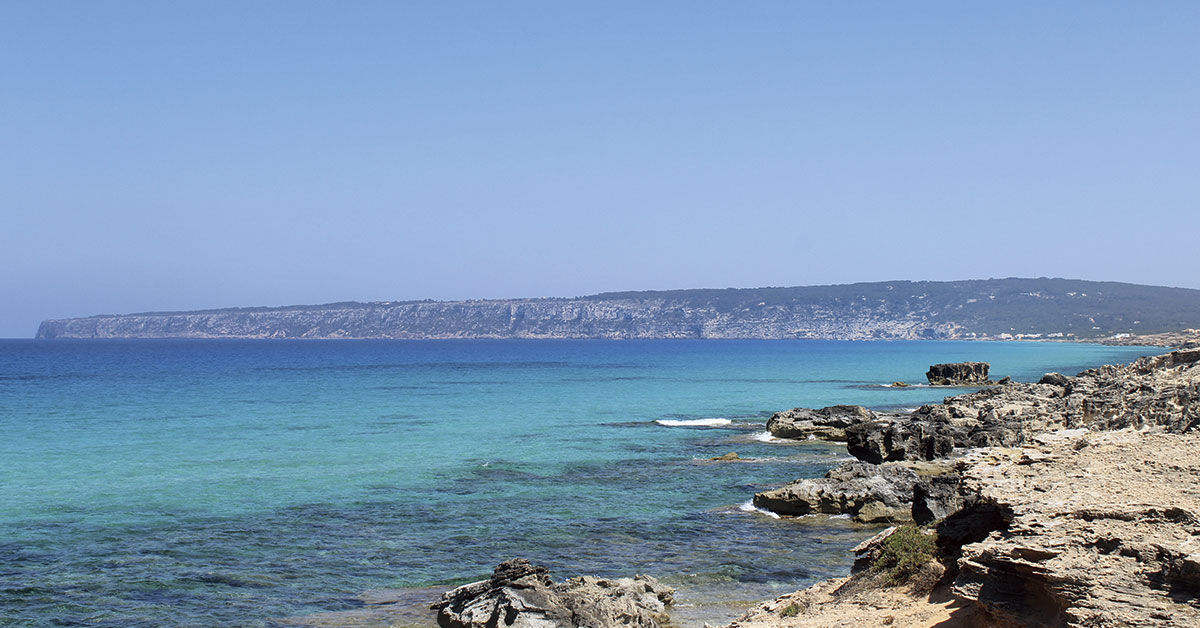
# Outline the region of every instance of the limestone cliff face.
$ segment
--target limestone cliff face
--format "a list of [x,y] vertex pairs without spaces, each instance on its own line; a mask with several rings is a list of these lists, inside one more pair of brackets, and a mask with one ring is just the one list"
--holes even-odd
[[887,282],[811,287],[609,293],[585,297],[499,300],[339,303],[322,305],[134,314],[44,321],[36,336],[40,338],[396,338],[400,339],[483,338],[740,338],[893,339],[1085,337],[1130,333],[1148,333],[1200,327],[1200,291],[1056,279],[1003,279],[955,282]]
[[634,300],[545,299],[539,300],[397,303],[379,303],[256,311],[230,310],[223,311],[139,314],[44,321],[38,331],[37,338],[394,338],[398,339],[495,338],[742,338],[907,339],[956,337],[960,327],[952,323],[931,322],[914,313],[896,318],[885,313],[855,308],[823,309],[772,307],[756,312],[721,312],[712,307],[695,307],[662,299]]

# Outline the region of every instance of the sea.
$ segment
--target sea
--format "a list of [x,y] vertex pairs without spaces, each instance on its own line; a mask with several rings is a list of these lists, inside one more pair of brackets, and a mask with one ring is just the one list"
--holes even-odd
[[[752,494],[798,478],[817,477],[847,457],[843,444],[774,440],[764,430],[768,416],[784,408],[850,403],[881,409],[913,408],[966,390],[920,386],[931,363],[976,360],[991,362],[993,376],[1033,382],[1048,370],[1071,374],[1100,364],[1126,362],[1161,349],[1064,343],[649,340],[379,340],[0,340],[0,626],[181,627],[368,626],[373,592],[388,591],[409,609],[393,625],[432,625],[429,597],[457,585],[486,577],[504,559],[523,557],[548,567],[556,580],[584,573],[612,577],[646,573],[677,588],[677,624],[725,623],[755,603],[849,571],[851,547],[879,530],[837,517],[778,518],[750,506]],[[731,452],[747,461],[717,462],[710,459]]]

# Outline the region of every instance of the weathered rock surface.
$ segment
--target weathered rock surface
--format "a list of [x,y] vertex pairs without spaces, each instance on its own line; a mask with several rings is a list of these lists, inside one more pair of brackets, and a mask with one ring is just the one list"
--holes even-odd
[[668,620],[667,608],[672,602],[674,591],[648,576],[612,580],[589,577],[574,578],[559,584],[552,583],[546,569],[522,559],[501,562],[490,579],[462,586],[445,593],[433,608],[438,611],[437,622],[443,628],[616,628],[657,628]]
[[982,450],[963,464],[964,488],[980,507],[994,507],[1006,513],[992,533],[981,541],[963,546],[953,591],[959,598],[974,603],[982,613],[1000,625],[1041,626],[1200,626],[1200,456],[1200,434],[1149,434],[1128,430],[1108,433],[1070,433],[1060,440],[1022,450]]
[[1200,426],[1200,348],[1141,359],[1127,366],[1107,366],[1082,372],[1074,377],[1047,375],[1039,384],[1015,383],[944,399],[943,404],[923,406],[909,415],[878,415],[875,421],[857,423],[845,429],[849,454],[870,463],[905,460],[930,460],[950,456],[969,448],[1020,446],[1035,435],[1054,430],[1078,428],[1113,430],[1128,427],[1159,429],[1172,432],[1182,432]]
[[1070,382],[1070,378],[1059,373],[1054,372],[1045,374],[1038,383],[1066,387]]
[[907,521],[911,519],[911,503],[913,488],[918,480],[917,474],[901,464],[876,465],[860,462],[846,462],[831,470],[822,478],[797,480],[781,488],[757,493],[753,499],[754,506],[785,515],[803,515],[815,513],[838,514],[849,514],[857,521],[864,523]]
[[1026,428],[1020,420],[1014,418],[994,416],[992,411],[965,405],[931,405],[923,406],[909,415],[887,415],[874,422],[856,424],[846,429],[846,439],[849,453],[859,459],[877,464],[890,461],[911,460],[933,460],[951,456],[956,449],[995,446],[1009,446],[1024,441]]
[[799,439],[812,438],[833,441],[846,441],[846,428],[858,423],[876,420],[876,414],[862,406],[852,405],[836,405],[819,409],[799,408],[778,412],[771,416],[767,423],[767,430],[776,438]]
[[[912,484],[911,514],[917,523],[936,523],[939,552],[949,572],[930,596],[872,584],[861,568],[870,561],[870,542],[856,548],[860,561],[854,577],[826,582],[762,605],[731,625],[743,628],[885,625],[900,627],[1010,628],[1015,626],[1164,627],[1200,626],[1200,455],[1200,350],[1182,350],[1120,366],[1106,366],[1071,377],[1049,374],[1036,384],[1013,384],[946,399],[942,405],[926,406],[908,416],[886,415],[847,428],[848,448],[858,456],[878,460],[921,460],[947,454],[967,454],[952,459],[955,473],[925,473]],[[796,503],[840,505],[827,479],[790,484]],[[889,461],[875,469],[901,464]]]
[[962,362],[960,363],[946,363],[932,365],[926,375],[930,385],[984,385],[992,383],[988,377],[990,364],[983,362]]
[[951,570],[948,585],[939,585],[930,593],[883,585],[869,575],[873,549],[890,530],[856,547],[856,567],[851,577],[831,580],[760,605],[732,624],[730,628],[793,628],[888,625],[894,628],[1133,627],[1179,628],[1200,626],[1200,456],[1200,433],[1170,434],[1128,429],[1114,432],[1070,430],[1041,434],[1029,448],[982,448],[959,460],[963,508],[935,526]]

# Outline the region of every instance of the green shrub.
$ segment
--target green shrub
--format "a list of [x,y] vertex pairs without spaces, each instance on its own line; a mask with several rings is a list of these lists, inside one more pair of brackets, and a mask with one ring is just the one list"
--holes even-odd
[[925,565],[936,557],[936,536],[922,533],[920,529],[912,525],[905,525],[900,527],[883,541],[881,551],[872,564],[872,570],[883,574],[890,583],[898,584],[906,581],[914,575]]
[[799,615],[802,610],[800,606],[793,602],[786,607],[780,612],[780,616],[785,618],[792,617]]

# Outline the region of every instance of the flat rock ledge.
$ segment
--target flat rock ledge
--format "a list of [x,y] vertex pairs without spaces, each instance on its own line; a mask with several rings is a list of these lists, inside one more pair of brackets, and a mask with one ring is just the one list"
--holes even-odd
[[808,439],[845,442],[846,438],[846,429],[855,424],[877,420],[877,415],[866,407],[855,405],[837,405],[819,409],[795,408],[773,414],[767,422],[767,429],[775,438],[796,439]]
[[645,575],[613,580],[583,576],[556,584],[551,581],[547,569],[522,558],[500,563],[490,579],[461,586],[445,593],[432,607],[437,612],[438,625],[444,628],[656,628],[669,620],[667,609],[673,601],[674,590]]

